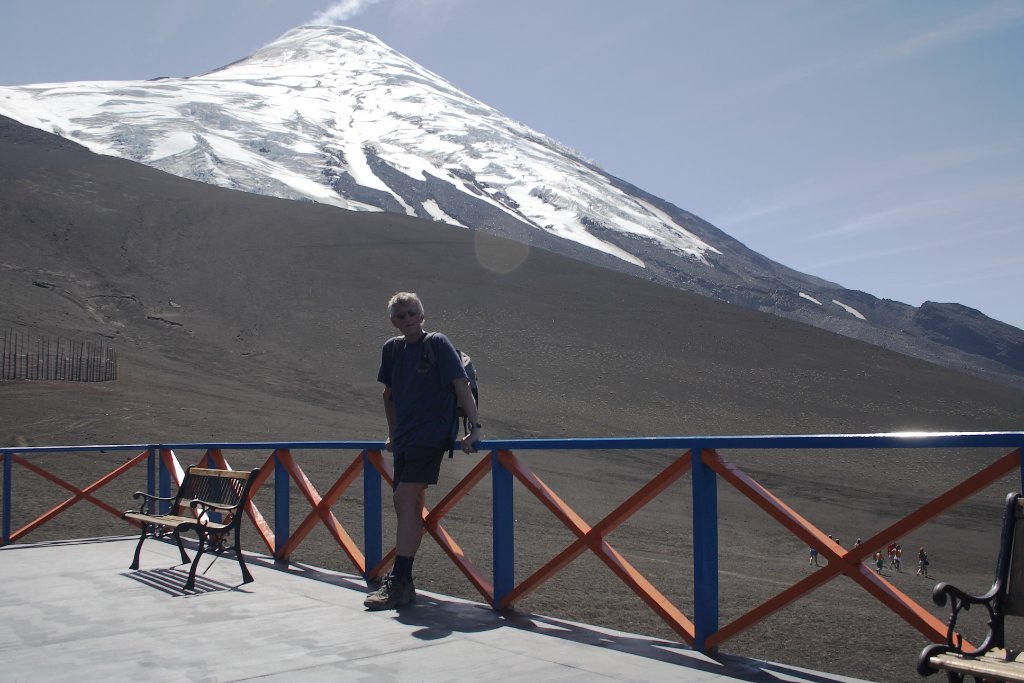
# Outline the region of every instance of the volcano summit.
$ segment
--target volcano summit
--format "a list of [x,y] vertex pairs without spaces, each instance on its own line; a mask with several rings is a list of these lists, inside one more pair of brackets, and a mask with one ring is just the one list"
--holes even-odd
[[344,209],[400,213],[503,236],[544,249],[735,304],[780,315],[993,380],[1024,387],[1024,332],[959,305],[928,302],[919,308],[852,290],[793,270],[760,255],[702,219],[606,173],[582,155],[505,116],[363,32],[335,26],[305,26],[294,30],[242,60],[200,75],[127,82],[89,82],[0,87],[0,114],[76,141],[96,152],[126,158],[190,179],[247,192],[332,205]]

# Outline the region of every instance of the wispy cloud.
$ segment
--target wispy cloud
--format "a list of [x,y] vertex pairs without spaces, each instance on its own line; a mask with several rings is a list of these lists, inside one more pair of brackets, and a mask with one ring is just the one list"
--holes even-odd
[[897,245],[879,245],[874,249],[867,248],[853,251],[845,250],[840,254],[831,258],[826,258],[807,265],[806,270],[810,272],[825,272],[838,266],[865,262],[876,263],[882,260],[909,254],[920,254],[927,251],[943,250],[969,242],[970,238],[961,235],[957,235],[941,240],[935,240]]
[[[868,195],[869,203],[883,208],[856,217],[832,228],[810,235],[809,239],[840,237],[858,237],[866,234],[884,231],[893,234],[910,234],[941,225],[951,230],[984,225],[986,231],[1003,231],[1002,225],[1012,225],[1017,229],[1021,207],[1019,193],[1024,177],[1009,170],[1007,177],[994,180],[989,176],[980,177],[970,184],[964,181],[944,183],[923,192],[908,186],[906,195],[918,194],[927,198],[916,201],[904,201],[886,206]],[[849,195],[844,203],[848,206],[857,206],[854,195]]]
[[950,208],[956,206],[958,200],[943,198],[893,206],[856,217],[852,220],[833,228],[812,234],[810,239],[822,239],[840,236],[852,236],[881,231],[893,231],[908,225],[921,224],[947,214]]
[[[715,216],[716,223],[726,229],[769,227],[775,222],[787,220],[800,213],[828,206],[878,203],[894,187],[907,187],[924,182],[927,187],[947,186],[938,199],[908,203],[859,217],[818,236],[825,236],[860,232],[887,227],[910,217],[933,217],[958,205],[974,207],[972,212],[980,212],[984,208],[1004,210],[1008,207],[1019,207],[1020,188],[1024,182],[1021,168],[1016,164],[1008,166],[1005,162],[1024,154],[1024,138],[1006,138],[990,142],[934,149],[874,160],[869,164],[855,167],[824,177],[809,178],[774,191],[762,201],[750,201],[727,214]],[[941,175],[950,172],[971,180],[957,180],[953,185]],[[968,173],[964,168],[981,166],[982,172]]]
[[714,216],[716,225],[734,228],[751,224],[755,225],[807,209],[809,205],[820,203],[821,189],[820,184],[809,181],[803,181],[773,192],[765,201],[747,201],[730,212]]
[[968,13],[887,44],[861,45],[851,52],[841,53],[827,58],[817,54],[812,59],[772,73],[760,73],[754,82],[735,87],[721,94],[716,100],[717,106],[735,106],[736,101],[745,100],[811,80],[825,78],[834,79],[840,74],[874,69],[917,57],[986,34],[1006,30],[1024,20],[1024,4],[1013,0],[1000,0],[982,6]]
[[875,65],[912,57],[970,39],[977,35],[1006,29],[1013,23],[1024,19],[1024,4],[1010,1],[1003,1],[985,5],[970,13],[959,17],[916,35],[910,36],[898,43],[877,50],[872,56],[871,63]]
[[382,1],[380,0],[338,0],[325,9],[320,11],[313,17],[312,22],[316,24],[335,24],[346,21],[362,13],[369,7]]
[[[921,300],[952,300],[961,301],[964,293],[958,289],[968,284],[1003,281],[1011,290],[1024,261],[1024,257],[1019,256],[987,261],[980,267],[950,267],[935,261],[927,281],[927,286],[909,285],[905,281],[905,274],[899,265],[885,266],[887,261],[893,259],[902,260],[909,255],[919,256],[930,250],[930,245],[908,245],[903,247],[883,248],[816,262],[807,265],[807,272],[814,272],[815,268],[833,270],[841,266],[860,266],[867,263],[870,268],[880,271],[876,279],[876,285],[884,283],[906,287],[908,291],[921,290],[914,295],[906,298]],[[940,250],[963,244],[950,241],[936,246]],[[957,291],[949,292],[950,287]],[[985,305],[983,301],[976,305]]]

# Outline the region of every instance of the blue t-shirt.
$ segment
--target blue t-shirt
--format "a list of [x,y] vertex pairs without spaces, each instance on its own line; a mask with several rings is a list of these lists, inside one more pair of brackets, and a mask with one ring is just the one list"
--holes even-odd
[[[416,343],[408,344],[403,337],[395,337],[388,340],[383,347],[377,380],[391,389],[395,412],[395,423],[392,438],[393,446],[397,451],[407,446],[415,446],[447,449],[457,434],[458,424],[455,418],[456,397],[453,384],[456,379],[467,377],[460,358],[450,340],[442,333],[433,333],[429,342],[424,337]],[[434,363],[432,367],[425,349],[425,343],[432,343]]]

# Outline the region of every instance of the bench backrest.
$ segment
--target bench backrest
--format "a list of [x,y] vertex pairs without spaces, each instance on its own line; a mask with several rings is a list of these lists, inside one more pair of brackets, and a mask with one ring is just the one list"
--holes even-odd
[[1006,514],[1008,519],[1003,524],[1012,524],[1013,529],[1009,536],[1010,547],[1008,551],[1007,583],[1003,604],[1004,613],[1019,616],[1024,616],[1024,498],[1016,496],[1011,505],[1009,499]]
[[191,501],[196,499],[215,504],[237,508],[245,503],[250,489],[258,469],[251,471],[242,471],[200,468],[195,466],[188,466],[174,502],[174,508],[183,512],[188,509]]

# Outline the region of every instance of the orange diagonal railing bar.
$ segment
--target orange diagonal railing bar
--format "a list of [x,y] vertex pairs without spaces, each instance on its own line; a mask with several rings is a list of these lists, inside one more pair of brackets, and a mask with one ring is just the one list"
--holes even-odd
[[273,455],[261,468],[254,481],[250,493],[250,499],[246,507],[246,512],[269,551],[273,554],[276,543],[276,535],[271,527],[253,501],[256,494],[266,482],[273,472]]
[[[706,450],[703,455],[704,461],[739,491],[809,545],[816,547],[825,554],[829,562],[827,569],[829,579],[841,572],[848,576],[918,629],[944,629],[941,622],[879,575],[871,571],[860,562],[848,559],[846,550],[833,541],[766,489],[730,463],[724,461],[714,450]],[[711,648],[730,636],[763,619],[765,615],[761,610],[756,609],[742,616],[708,638],[708,643]],[[823,581],[805,581],[797,582],[801,592],[783,591],[787,596],[786,602],[776,601],[772,604],[776,609],[794,600],[800,595],[820,585]],[[826,573],[819,571],[823,577]]]
[[451,535],[441,525],[428,531],[453,562],[468,579],[471,583],[488,602],[488,604],[493,603],[494,593],[493,585],[485,579],[483,575],[476,567]]
[[[245,509],[247,515],[254,525],[258,534],[262,539],[269,551],[273,554],[275,546],[275,534],[271,527],[253,501],[256,494],[273,472],[274,454],[272,453],[263,464],[252,485],[249,495],[249,499]],[[222,469],[233,470],[218,447],[207,451],[200,464],[213,465]]]
[[[440,520],[489,472],[489,461],[484,457],[440,502],[432,509],[423,508],[421,515],[424,521],[424,533],[429,533],[458,568],[478,591],[487,599],[493,601],[493,587],[469,558],[454,538],[440,524]],[[389,486],[393,486],[393,476],[391,468],[385,462],[380,451],[368,451],[368,459]],[[371,578],[378,578],[383,575],[385,569],[393,563],[396,549],[392,547],[382,558],[380,562],[366,575]]]
[[431,509],[430,514],[425,517],[425,525],[429,527],[438,522],[468,494],[490,471],[490,462],[488,458],[483,458],[436,504]]
[[591,527],[546,484],[526,466],[522,465],[513,453],[509,451],[503,451],[499,457],[501,464],[507,469],[543,504],[571,531],[579,538],[585,538]]
[[294,460],[290,450],[283,449],[278,451],[278,459],[313,509],[289,537],[278,559],[288,558],[302,542],[318,521],[322,522],[360,573],[365,572],[365,559],[357,544],[332,512],[331,508],[351,484],[362,472],[362,452],[358,455],[331,487],[325,496],[321,497],[312,483]]
[[707,639],[707,647],[714,647],[764,619],[771,614],[843,572],[925,636],[938,641],[945,640],[946,626],[916,602],[863,564],[862,560],[876,548],[919,527],[942,512],[989,485],[1020,465],[1020,452],[1015,450],[869,539],[856,549],[845,550],[766,490],[713,451],[704,451],[704,461],[721,476],[802,540],[824,553],[829,560],[829,564],[719,630]]
[[[923,525],[957,504],[984,489],[1002,477],[1020,467],[1021,449],[1016,449],[956,485],[910,514],[870,538],[863,544],[868,549],[860,555],[867,556],[871,547],[881,547],[893,539],[901,537]],[[945,629],[941,638],[945,640]]]
[[424,509],[423,513],[424,523],[424,530],[430,534],[452,561],[489,603],[493,603],[494,589],[492,585],[472,562],[455,540],[440,524],[440,520],[466,496],[490,471],[490,458],[482,458],[458,484],[428,512]]
[[[689,470],[691,464],[690,453],[685,454],[602,521],[598,527],[591,527],[549,487],[537,475],[520,463],[513,453],[504,450],[499,456],[499,461],[572,532],[578,536],[577,540],[539,571],[545,573],[542,579],[536,579],[520,594],[524,594],[564,566],[587,547],[596,555],[667,624],[690,644],[694,643],[695,625],[602,537],[616,528],[631,514],[640,508]],[[506,607],[512,604],[512,600],[505,599],[501,604]],[[518,587],[509,594],[516,597]]]
[[[588,547],[598,543],[603,536],[612,532],[633,514],[644,506],[687,472],[691,465],[691,455],[688,451],[659,474],[595,526],[513,589],[501,603],[501,607],[508,607],[526,596],[584,552]],[[523,466],[512,456],[501,461],[512,472]]]
[[93,491],[97,490],[145,460],[149,452],[144,452],[122,464],[109,473],[82,489],[71,484],[17,455],[12,455],[12,462],[16,463],[72,493],[72,497],[66,500],[15,532],[10,536],[12,543],[80,501],[85,500],[109,512],[118,518],[123,511],[115,508],[91,495]]
[[174,454],[173,450],[164,448],[159,450],[159,456],[162,463],[171,476],[176,486],[180,486],[183,479],[184,471]]
[[695,640],[695,625],[670,600],[659,591],[639,572],[631,565],[613,548],[606,541],[602,541],[599,547],[593,548],[594,553],[635,593],[671,628],[687,642],[692,645]]
[[367,459],[381,475],[386,485],[391,488],[394,483],[392,467],[385,460],[380,451],[367,451]]

